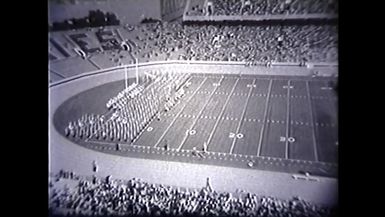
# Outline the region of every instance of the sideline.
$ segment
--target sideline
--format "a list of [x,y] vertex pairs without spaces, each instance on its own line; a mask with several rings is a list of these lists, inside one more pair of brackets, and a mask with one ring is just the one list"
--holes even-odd
[[[181,71],[189,71],[191,68],[196,67],[201,68],[205,66],[217,68],[220,72],[224,67],[235,66],[243,67],[239,74],[242,74],[242,71],[252,71],[257,68],[262,68],[266,75],[270,71],[281,71],[280,68],[282,67],[294,69],[296,68],[303,72],[294,73],[284,70],[276,75],[311,75],[316,71],[323,71],[329,69],[333,72],[327,72],[323,74],[326,76],[330,76],[335,75],[338,71],[338,64],[336,63],[321,62],[317,63],[307,63],[306,66],[303,66],[299,63],[288,62],[288,63],[283,62],[271,63],[271,67],[266,67],[266,63],[258,62],[254,63],[253,66],[247,66],[248,62],[226,61],[199,61],[187,60],[189,61],[181,60],[171,60],[169,61],[155,61],[140,63],[138,65],[139,68],[144,69],[152,66],[165,67],[170,66],[173,70],[177,69]],[[129,64],[127,65],[117,66],[83,73],[54,82],[48,85],[50,88],[59,85],[78,79],[95,75],[124,69],[125,67],[129,70],[135,70],[136,64]],[[260,74],[257,69],[256,72],[246,72],[246,74]],[[237,71],[241,69],[237,69],[232,71]],[[200,68],[200,73],[203,73]]]

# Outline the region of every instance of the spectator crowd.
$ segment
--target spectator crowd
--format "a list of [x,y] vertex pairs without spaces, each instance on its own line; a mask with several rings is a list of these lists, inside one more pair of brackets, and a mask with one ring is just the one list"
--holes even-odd
[[184,189],[168,186],[151,184],[137,179],[132,179],[128,181],[115,181],[109,176],[102,180],[94,177],[92,181],[81,178],[73,179],[77,184],[73,188],[68,187],[60,188],[51,186],[50,191],[49,208],[51,213],[66,210],[69,214],[73,214],[87,216],[91,215],[104,216],[120,216],[124,215],[147,216],[244,216],[284,216],[319,217],[334,216],[335,212],[335,208],[321,207],[296,197],[289,200],[283,200],[271,197],[260,196],[245,192],[241,194],[234,194],[227,192],[219,192],[212,189],[210,185],[199,189]]
[[293,25],[255,26],[233,25],[203,25],[199,24],[185,25],[175,22],[170,23],[164,22],[145,24],[135,27],[138,34],[135,39],[138,45],[134,53],[141,58],[150,59],[162,56],[166,59],[221,61],[269,62],[336,62],[338,58],[338,51],[337,26],[333,25]]
[[192,5],[190,9],[187,13],[187,15],[227,15],[225,16],[234,15],[287,15],[322,14],[338,14],[338,0],[225,0],[227,1],[219,0],[210,0],[212,6],[209,6],[213,8],[207,10],[204,5]]

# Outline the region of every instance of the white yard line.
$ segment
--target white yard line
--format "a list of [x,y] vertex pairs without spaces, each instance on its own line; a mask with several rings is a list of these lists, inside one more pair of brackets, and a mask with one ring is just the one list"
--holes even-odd
[[[194,120],[190,128],[189,129],[190,132],[195,126],[199,118],[204,110],[208,104],[210,100],[214,94],[218,87],[217,85],[211,93],[208,99],[205,103],[205,104],[199,112],[195,119]],[[188,137],[188,134],[186,133],[180,145],[177,149],[179,152],[180,150],[183,146]],[[217,83],[221,83],[224,77],[223,75]]]
[[[90,138],[86,138],[85,141],[85,142],[89,142],[90,139],[98,133],[108,121],[110,121],[111,120],[107,120],[107,122],[103,124],[103,126],[102,126],[96,130],[96,131],[93,135],[92,134]],[[132,144],[140,137],[140,136],[144,131],[143,129],[133,140],[133,141],[129,143]],[[103,114],[102,115],[106,117],[115,111],[111,110],[109,110]],[[149,90],[149,88],[153,86],[154,84],[155,86],[155,82],[151,82],[153,83],[149,84],[143,92],[145,92]],[[167,85],[166,81],[161,87],[158,88],[162,88]],[[150,121],[148,125],[150,125],[151,122]],[[131,101],[132,100],[134,99],[130,99],[130,103]]]
[[170,124],[163,133],[154,146],[155,147],[157,147],[162,139],[163,139],[166,134],[173,124],[178,118],[183,111],[184,109],[188,104],[188,103],[195,95],[205,82],[206,82],[207,78],[205,78],[199,86],[190,97],[185,103],[183,107],[178,113],[175,117]]
[[285,159],[288,159],[289,157],[289,143],[288,139],[290,134],[290,101],[290,89],[291,83],[290,85],[290,80],[288,80],[287,89],[287,105],[286,110],[287,108],[286,115],[286,133],[285,150]]
[[260,133],[259,143],[257,152],[257,156],[260,156],[262,144],[263,136],[265,127],[267,123],[267,117],[269,101],[272,87],[272,84],[273,80],[270,80],[270,82],[268,92],[266,99],[264,115],[263,124]]
[[[147,127],[140,131],[138,135],[135,137],[131,143],[131,145],[135,143],[145,131],[146,128],[150,126],[150,125],[155,119],[156,118],[152,118],[147,125]],[[155,89],[158,90],[163,88],[169,84],[171,82],[165,82],[159,87]],[[155,85],[155,82],[151,82],[153,83],[149,84],[143,92],[149,91],[149,88]],[[158,114],[159,113],[161,113],[160,109],[159,111],[154,114],[154,116]],[[188,79],[191,80],[191,77]],[[172,82],[175,80],[170,81]]]
[[317,144],[315,132],[315,124],[313,115],[312,102],[310,94],[309,81],[306,81],[306,86],[308,98],[309,102],[310,114],[312,130],[313,145],[314,151],[315,161],[318,162],[318,157]]
[[223,114],[230,98],[239,80],[239,78],[237,78],[236,82],[235,82],[233,87],[225,102],[225,104],[224,104],[220,113],[218,116],[217,120],[210,134],[209,133],[209,137],[207,141],[207,147],[209,147],[209,145],[214,134]]
[[[247,106],[249,102],[250,97],[253,89],[254,84],[255,86],[256,79],[253,79],[252,86],[251,86],[247,96],[246,102],[243,109],[242,114],[240,119],[236,130],[236,134],[238,134],[243,122],[244,117],[246,112]],[[230,152],[228,153],[232,154],[236,141],[237,137],[234,137],[230,150]]]

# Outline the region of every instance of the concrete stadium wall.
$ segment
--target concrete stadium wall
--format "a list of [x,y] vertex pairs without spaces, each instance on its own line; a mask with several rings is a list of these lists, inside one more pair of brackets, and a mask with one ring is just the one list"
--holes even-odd
[[87,16],[89,11],[98,9],[104,12],[109,12],[114,13],[121,22],[121,24],[137,24],[144,18],[162,19],[161,18],[160,0],[112,0],[110,1],[98,1],[94,2],[86,1],[78,2],[75,4],[68,4],[49,3],[48,6],[49,24],[52,24],[54,22],[61,22],[67,19],[72,18],[82,18]]

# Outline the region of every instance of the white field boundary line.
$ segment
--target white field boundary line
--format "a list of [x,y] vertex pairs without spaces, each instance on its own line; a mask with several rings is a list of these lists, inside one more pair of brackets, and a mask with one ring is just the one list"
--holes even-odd
[[[318,163],[323,165],[325,166],[336,167],[339,165],[336,163],[325,162],[319,161],[318,162],[314,161],[297,159],[288,159],[275,157],[261,156],[252,155],[236,154],[232,154],[220,152],[211,151],[207,151],[208,156],[218,156],[229,157],[229,158],[233,157],[234,159],[239,158],[237,159],[242,158],[252,160],[256,160],[258,159],[263,160],[276,161],[278,162],[283,161],[287,161],[291,163],[296,163],[307,164]],[[87,145],[92,148],[95,148],[94,143],[98,143],[104,145],[116,145],[117,142],[102,141],[98,141],[92,140]],[[144,146],[131,144],[123,143],[119,143],[120,145],[124,145],[125,147],[123,148],[130,147],[135,149],[139,149],[146,150],[150,148],[149,146]],[[193,151],[191,150],[182,150],[187,154]],[[156,150],[159,150],[159,147],[157,147]]]
[[[249,90],[245,104],[242,112],[241,117],[240,119],[235,133],[238,134],[243,122],[244,117],[246,112],[247,106],[249,102],[252,91],[254,87],[252,86],[254,86],[257,79],[253,79],[253,81]],[[230,152],[228,153],[232,154],[237,140],[237,138],[235,135],[230,149]]]
[[315,161],[318,162],[318,155],[317,144],[315,128],[315,123],[313,115],[313,109],[311,96],[310,94],[309,81],[306,81],[306,88],[309,107],[310,111],[310,115],[312,131],[313,146],[314,152]]
[[171,123],[169,125],[165,130],[161,136],[158,140],[153,147],[156,148],[162,140],[169,130],[174,123],[179,117],[181,113],[182,113],[184,109],[188,104],[188,103],[195,95],[198,91],[203,85],[206,82],[207,78],[205,78],[201,83],[199,86],[190,97],[185,103],[183,107],[181,109],[175,116]]
[[[190,132],[195,126],[199,118],[206,107],[211,99],[215,92],[219,86],[217,85],[211,93],[208,99],[205,103],[203,107],[201,109],[191,125],[188,132]],[[177,149],[179,151],[180,151],[186,141],[188,137],[188,133],[186,133],[180,145]],[[221,83],[224,77],[223,75],[217,83]]]
[[267,117],[269,102],[271,93],[272,85],[273,80],[270,80],[268,91],[268,93],[266,97],[265,108],[264,113],[263,124],[261,128],[259,140],[257,154],[258,158],[259,157],[261,152],[263,138],[264,134],[264,130],[266,126],[267,122]]
[[[289,159],[274,157],[262,156],[250,155],[236,154],[232,154],[220,152],[210,151],[206,151],[207,156],[216,156],[220,157],[222,156],[225,158],[242,159],[240,158],[251,160],[266,160],[279,162],[284,161],[291,162],[289,163],[311,164],[316,163],[321,164],[325,166],[336,167],[339,165],[335,163],[325,162],[319,162],[307,160],[295,159]],[[114,145],[115,145],[119,142],[114,142],[104,141],[106,142],[91,140],[87,145],[92,148],[97,149],[95,145],[92,145],[96,143],[109,146]],[[131,148],[139,150],[139,149],[143,150],[147,150],[151,147],[147,146],[133,145],[130,145],[126,143],[119,143],[119,144],[124,146],[122,148],[132,147]],[[193,151],[191,150],[183,150],[187,154]],[[159,147],[157,147],[156,150],[159,150]],[[169,153],[173,152],[170,149]]]
[[[261,156],[252,155],[236,154],[232,154],[220,152],[211,151],[207,151],[208,156],[209,155],[215,155],[227,157],[242,158],[250,159],[251,160],[256,158],[258,159],[265,160],[282,161],[282,160],[291,162],[292,163],[304,163],[306,164],[319,163],[323,165],[328,166],[336,167],[339,165],[336,163],[325,162],[319,161],[315,161],[296,159],[288,159],[275,157]],[[128,146],[137,149],[148,149],[149,147],[150,146],[145,146],[130,144],[117,142],[107,141],[103,141],[92,140],[88,141],[88,145],[89,145],[94,148],[96,146],[91,146],[91,145],[96,143],[104,145],[115,145],[118,143],[121,145]],[[192,151],[193,150],[182,150],[187,153],[188,153]],[[159,147],[155,149],[159,150]]]
[[206,144],[207,144],[208,149],[212,138],[215,132],[220,120],[221,120],[226,107],[231,97],[232,93],[233,93],[238,82],[240,78],[237,78],[237,79],[233,86],[231,91],[224,104],[220,113],[217,117],[218,117],[216,122],[212,130],[209,135],[209,137]]
[[[181,60],[170,60],[168,61],[155,61],[143,63],[138,63],[138,67],[154,66],[159,65],[166,65],[179,64],[189,66],[194,65],[233,65],[244,66],[247,62],[242,61],[238,62],[234,61],[203,61],[187,60],[189,61]],[[71,81],[85,77],[92,76],[98,74],[126,68],[129,69],[133,69],[137,66],[134,64],[126,64],[128,65],[117,66],[83,73],[73,76],[67,78],[56,82],[51,83],[49,86],[50,87],[56,86]],[[339,65],[335,63],[311,63],[318,67],[336,67]],[[272,63],[273,66],[285,66],[289,67],[291,66],[295,67],[299,67],[299,63]],[[265,63],[260,63],[260,65],[265,65]]]

